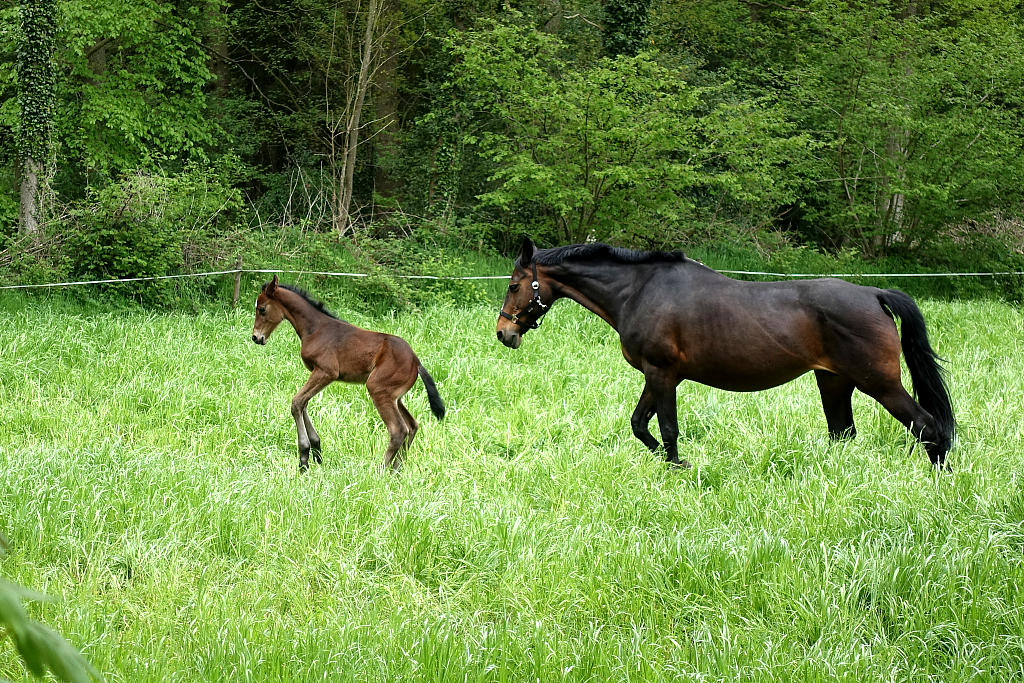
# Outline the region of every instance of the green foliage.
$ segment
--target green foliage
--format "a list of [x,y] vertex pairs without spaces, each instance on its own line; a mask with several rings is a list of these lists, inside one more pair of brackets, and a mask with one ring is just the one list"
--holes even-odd
[[[233,256],[223,241],[231,237],[231,218],[239,204],[239,193],[230,186],[230,178],[221,178],[205,169],[193,168],[181,174],[135,174],[91,194],[75,212],[75,230],[67,237],[71,274],[77,277],[99,279],[145,277],[177,274],[222,264]],[[164,280],[120,285],[109,285],[106,291],[122,293],[145,303],[169,304],[178,287]]]
[[67,164],[79,168],[63,168],[63,183],[101,184],[108,179],[140,168],[155,169],[171,160],[182,162],[205,159],[220,130],[205,89],[213,77],[203,43],[206,17],[215,13],[220,4],[218,0],[199,3],[169,3],[156,0],[131,0],[115,3],[98,3],[85,0],[68,0],[62,4],[63,15],[60,58],[68,77],[60,84],[60,124]]
[[464,135],[465,144],[476,144],[496,166],[490,177],[496,186],[479,199],[519,217],[538,216],[550,226],[555,240],[579,242],[589,238],[639,244],[674,243],[696,223],[699,205],[730,203],[746,214],[763,215],[778,204],[794,201],[794,184],[781,170],[783,163],[800,156],[807,145],[805,137],[793,135],[783,115],[764,101],[730,103],[718,92],[689,86],[682,71],[662,66],[650,54],[602,60],[586,70],[560,70],[557,65],[559,42],[551,36],[505,24],[491,23],[477,31],[452,36],[447,45],[459,59],[451,77],[455,96],[466,103],[480,124]]
[[[43,677],[48,670],[59,680],[69,683],[85,683],[101,677],[82,655],[56,632],[29,618],[22,605],[24,600],[47,601],[47,597],[27,590],[0,577],[0,628],[13,642],[25,666],[34,676]],[[7,543],[4,537],[0,534],[0,557],[5,553]]]
[[[466,248],[511,252],[524,233],[550,243],[597,238],[640,248],[735,243],[767,252],[780,245],[799,245],[919,265],[963,258],[956,270],[986,270],[1005,266],[999,247],[968,248],[950,233],[965,224],[983,225],[993,244],[1014,248],[991,215],[1017,216],[1024,208],[1018,189],[1024,179],[1024,16],[1012,0],[880,3],[797,0],[781,3],[734,0],[618,0],[602,3],[455,1],[398,0],[384,5],[355,172],[354,201],[359,233],[392,236],[391,213],[415,215],[403,237],[424,242],[435,233]],[[26,0],[0,5],[0,234],[12,236],[23,143],[37,146],[52,193],[51,216],[64,216],[130,176],[190,173],[201,166],[216,174],[227,158],[254,225],[322,231],[336,212],[339,154],[366,3],[270,0],[266,3],[59,0]],[[72,257],[75,229],[59,221],[41,229],[53,238],[46,268]],[[374,242],[382,263],[392,258],[383,242]]]
[[818,130],[823,151],[806,171],[808,179],[821,183],[805,218],[839,245],[849,244],[869,255],[925,251],[947,225],[1003,205],[1024,179],[1024,120],[1020,115],[1024,85],[1024,53],[1020,48],[1021,25],[1007,22],[992,4],[938,6],[910,3],[903,10],[812,3],[811,24],[813,33],[795,69],[794,114],[804,128]]
[[649,35],[648,17],[651,4],[650,0],[605,0],[604,5],[604,45],[606,53],[610,56],[625,55],[635,55],[646,49]]

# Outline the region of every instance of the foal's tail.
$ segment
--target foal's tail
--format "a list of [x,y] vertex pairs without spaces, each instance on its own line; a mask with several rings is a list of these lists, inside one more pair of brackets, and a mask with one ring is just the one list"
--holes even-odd
[[946,443],[938,444],[949,448],[955,437],[955,420],[944,376],[944,370],[939,364],[942,359],[936,355],[929,342],[924,319],[919,308],[911,297],[899,290],[881,290],[879,300],[891,315],[899,318],[901,322],[901,342],[904,356],[919,403],[935,420],[939,438]]
[[429,406],[434,415],[440,420],[445,416],[445,406],[437,390],[436,384],[431,376],[421,363],[418,367],[418,373],[425,387],[428,397]]

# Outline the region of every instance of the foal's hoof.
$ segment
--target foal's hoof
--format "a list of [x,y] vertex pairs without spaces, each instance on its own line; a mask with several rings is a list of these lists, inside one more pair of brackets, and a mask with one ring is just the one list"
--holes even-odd
[[688,469],[692,468],[692,464],[688,460],[684,459],[678,460],[671,460],[667,461],[669,465],[676,469]]

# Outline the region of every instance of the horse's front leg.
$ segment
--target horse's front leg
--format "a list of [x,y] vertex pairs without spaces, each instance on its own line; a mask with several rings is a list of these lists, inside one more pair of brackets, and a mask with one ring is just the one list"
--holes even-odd
[[851,398],[855,386],[853,382],[841,376],[822,370],[815,370],[815,377],[819,390],[828,428],[828,432],[830,440],[851,439],[857,435],[853,416]]
[[637,405],[631,417],[630,423],[634,436],[642,442],[651,452],[656,452],[660,444],[649,431],[649,423],[655,412],[655,396],[649,385],[646,382]]
[[660,432],[668,463],[684,468],[692,467],[689,461],[679,458],[677,441],[679,436],[676,396],[676,387],[679,382],[660,372],[653,373],[645,373],[647,380],[647,387],[650,387],[654,396],[655,410],[658,417]]
[[291,413],[296,424],[300,472],[308,471],[308,460],[314,440],[316,444],[315,461],[320,463],[320,442],[318,434],[313,430],[311,420],[307,423],[309,419],[305,409],[310,399],[333,381],[331,376],[319,370],[314,370],[305,384],[293,398],[291,402]]

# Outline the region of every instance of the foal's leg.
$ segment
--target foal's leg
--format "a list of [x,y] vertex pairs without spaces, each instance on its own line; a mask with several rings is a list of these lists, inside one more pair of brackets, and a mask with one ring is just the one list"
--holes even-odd
[[308,460],[312,443],[309,433],[311,429],[317,445],[317,453],[315,460],[319,463],[319,437],[312,428],[312,423],[308,422],[309,430],[307,428],[308,415],[306,415],[306,407],[310,399],[333,381],[333,377],[319,370],[314,370],[305,384],[293,398],[291,402],[291,413],[296,424],[299,456],[299,470],[305,472],[308,468]]
[[404,377],[404,373],[393,363],[380,363],[367,378],[366,385],[369,394],[389,433],[389,443],[384,455],[384,467],[396,471],[401,467],[401,457],[396,459],[396,455],[405,442],[410,430],[399,408],[399,398],[405,394],[415,381],[415,367],[411,379]]
[[852,410],[851,396],[855,387],[853,382],[841,376],[822,370],[816,370],[815,375],[827,423],[829,436],[831,440],[848,439],[856,436],[856,430]]
[[396,399],[387,393],[381,393],[375,394],[371,393],[371,398],[380,415],[387,427],[389,434],[389,443],[384,454],[383,462],[384,467],[396,472],[401,466],[401,457],[396,457],[405,441],[409,431],[399,410]]
[[656,452],[660,444],[653,436],[649,429],[649,423],[655,412],[655,396],[646,382],[638,403],[631,417],[630,423],[634,436],[640,440],[651,452]]
[[396,402],[400,412],[405,421],[408,430],[408,434],[404,443],[403,448],[408,449],[412,444],[418,431],[419,426],[416,420],[404,405],[400,398]]
[[310,446],[310,454],[315,464],[322,464],[321,445],[321,440],[312,423],[306,408],[303,408],[302,412],[303,422],[305,426]]

